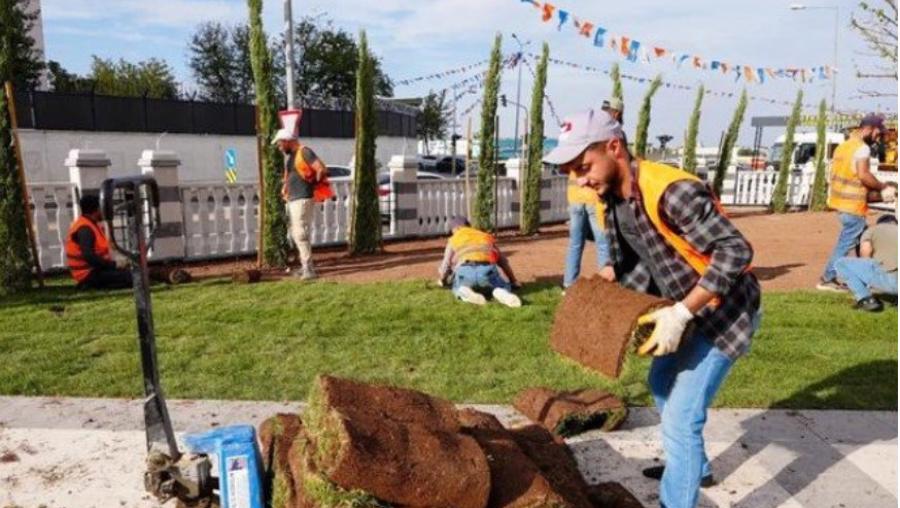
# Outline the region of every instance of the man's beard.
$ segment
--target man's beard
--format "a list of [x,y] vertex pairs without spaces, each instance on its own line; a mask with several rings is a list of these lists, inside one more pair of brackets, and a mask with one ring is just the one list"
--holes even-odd
[[863,140],[867,145],[872,146],[876,144],[877,144],[878,139],[876,136],[872,135],[868,135],[863,137]]

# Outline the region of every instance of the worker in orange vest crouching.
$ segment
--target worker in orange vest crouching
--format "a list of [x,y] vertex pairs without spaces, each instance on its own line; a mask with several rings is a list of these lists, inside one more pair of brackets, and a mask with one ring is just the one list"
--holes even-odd
[[[488,294],[502,304],[513,308],[521,306],[521,300],[511,291],[519,285],[507,259],[497,247],[493,235],[472,227],[466,219],[461,217],[454,217],[450,221],[451,236],[447,244],[440,267],[438,283],[442,286],[452,284],[453,293],[460,301],[483,306],[487,301],[484,295]],[[500,275],[501,269],[507,279]]]
[[[758,323],[761,287],[749,268],[754,253],[749,243],[723,212],[714,194],[697,177],[669,166],[631,158],[620,124],[606,111],[588,111],[568,118],[562,125],[558,146],[544,158],[544,162],[560,166],[562,173],[573,172],[600,196],[605,205],[604,219],[612,263],[618,283],[630,289],[671,299],[673,303],[641,317],[638,323],[655,325],[651,334],[638,353],[653,354],[648,383],[661,417],[662,442],[667,464],[644,470],[644,475],[661,481],[659,502],[667,508],[692,508],[698,503],[699,489],[714,482],[704,445],[703,432],[708,409],[735,361],[748,351]],[[584,309],[585,315],[609,311],[601,307]]]
[[109,242],[101,226],[102,218],[99,199],[96,195],[85,195],[79,201],[81,215],[72,224],[66,236],[65,247],[68,268],[79,288],[108,289],[132,288],[132,276],[130,271],[124,269],[124,263],[120,266],[112,259]]

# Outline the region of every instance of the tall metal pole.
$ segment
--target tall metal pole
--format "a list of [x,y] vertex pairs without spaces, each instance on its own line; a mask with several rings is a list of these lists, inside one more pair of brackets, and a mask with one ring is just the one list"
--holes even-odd
[[284,0],[284,31],[286,82],[287,108],[291,109],[295,107],[294,76],[294,55],[293,32],[292,5],[292,0]]
[[839,7],[835,6],[835,27],[834,40],[833,57],[832,82],[831,113],[833,117],[836,110],[836,96],[837,84],[838,48],[839,26]]
[[[515,117],[515,127],[514,142],[513,153],[518,153],[519,131],[519,110],[520,109],[516,108]],[[517,64],[518,69],[517,86],[516,102],[520,103],[521,88],[522,70],[522,65],[521,61],[518,61]],[[523,58],[522,52],[520,51],[519,59]]]

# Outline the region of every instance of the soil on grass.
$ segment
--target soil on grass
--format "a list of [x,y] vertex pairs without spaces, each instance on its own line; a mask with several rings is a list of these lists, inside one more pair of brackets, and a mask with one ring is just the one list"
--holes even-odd
[[522,450],[515,441],[512,436],[494,416],[471,409],[460,411],[460,420],[465,432],[474,437],[487,456],[491,474],[491,490],[488,507],[493,508],[523,508],[527,507],[558,508],[567,508],[571,506],[560,493],[556,492],[537,466]]
[[470,436],[461,434],[455,409],[449,402],[414,391],[375,385],[369,385],[327,376],[320,376],[313,384],[305,419],[306,428],[313,446],[312,454],[314,466],[335,484],[346,490],[360,490],[389,503],[410,506],[451,506],[461,508],[482,508],[487,504],[490,488],[490,473],[485,455],[475,440]]
[[264,421],[259,428],[259,439],[266,483],[270,490],[266,494],[270,508],[294,508],[296,504],[295,494],[296,488],[290,466],[290,452],[294,441],[301,431],[301,421],[298,415],[280,413]]
[[630,290],[595,276],[590,279],[581,279],[568,289],[566,295],[557,309],[551,334],[550,344],[554,350],[574,360],[611,378],[616,378],[620,375],[626,352],[632,342],[638,317],[656,308],[671,304],[668,300]]
[[627,415],[627,408],[621,400],[608,392],[598,389],[588,389],[573,391],[557,391],[547,388],[538,387],[526,389],[519,393],[514,402],[514,407],[534,422],[542,425],[549,430],[562,437],[570,437],[589,430],[596,429],[611,431],[619,427]]

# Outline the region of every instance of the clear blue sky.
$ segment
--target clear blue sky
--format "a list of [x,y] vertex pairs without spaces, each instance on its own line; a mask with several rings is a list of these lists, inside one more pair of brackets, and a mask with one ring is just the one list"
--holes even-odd
[[[514,32],[537,48],[547,40],[553,57],[606,69],[618,60],[623,72],[649,78],[661,71],[667,81],[693,85],[702,81],[709,89],[739,92],[744,83],[667,63],[647,65],[625,61],[607,49],[597,49],[570,26],[558,32],[555,22],[542,24],[538,10],[517,0],[293,0],[294,15],[325,13],[339,26],[354,33],[365,27],[372,47],[394,81],[466,65],[487,58],[494,33],[504,33],[504,52],[512,52],[517,46],[509,35]],[[787,0],[758,0],[751,2],[723,2],[715,0],[604,2],[581,0],[560,0],[552,3],[576,16],[606,27],[611,32],[674,50],[729,62],[774,67],[831,64],[834,27],[833,10],[791,11]],[[203,21],[216,20],[231,23],[245,20],[248,11],[244,0],[43,0],[46,55],[73,71],[86,72],[93,54],[107,58],[145,59],[152,57],[164,58],[175,68],[178,79],[189,84],[186,45],[194,27]],[[855,65],[867,67],[871,62],[858,35],[849,29],[850,14],[857,10],[857,0],[839,0],[828,2],[808,2],[808,6],[836,6],[840,7],[838,109],[897,111],[896,97],[877,99],[859,98],[859,87],[897,92],[895,81],[859,83],[855,77]],[[561,115],[597,105],[611,92],[610,80],[604,75],[551,65],[547,91]],[[671,134],[680,145],[695,92],[662,88],[655,99],[650,135]],[[748,85],[750,94],[792,101],[798,86],[803,86],[807,104],[831,97],[831,82],[819,81],[804,85],[785,80]],[[732,113],[737,100],[708,96],[704,104],[700,140],[703,145],[716,144]],[[632,132],[645,85],[625,82],[626,129]],[[397,96],[414,96],[449,85],[463,76],[457,75],[394,89]],[[281,0],[265,1],[265,24],[269,34],[282,29]],[[751,101],[747,115],[787,115],[788,107]],[[512,137],[514,124],[512,107],[501,112],[501,135]],[[505,72],[501,91],[511,99],[516,95],[516,72]],[[522,103],[530,103],[531,78],[526,70],[522,82]],[[741,133],[741,144],[752,144],[752,131],[747,120]],[[460,111],[476,99],[472,94],[459,101]],[[556,136],[555,128],[550,125],[546,134]],[[773,131],[765,136],[768,143],[777,134]]]

